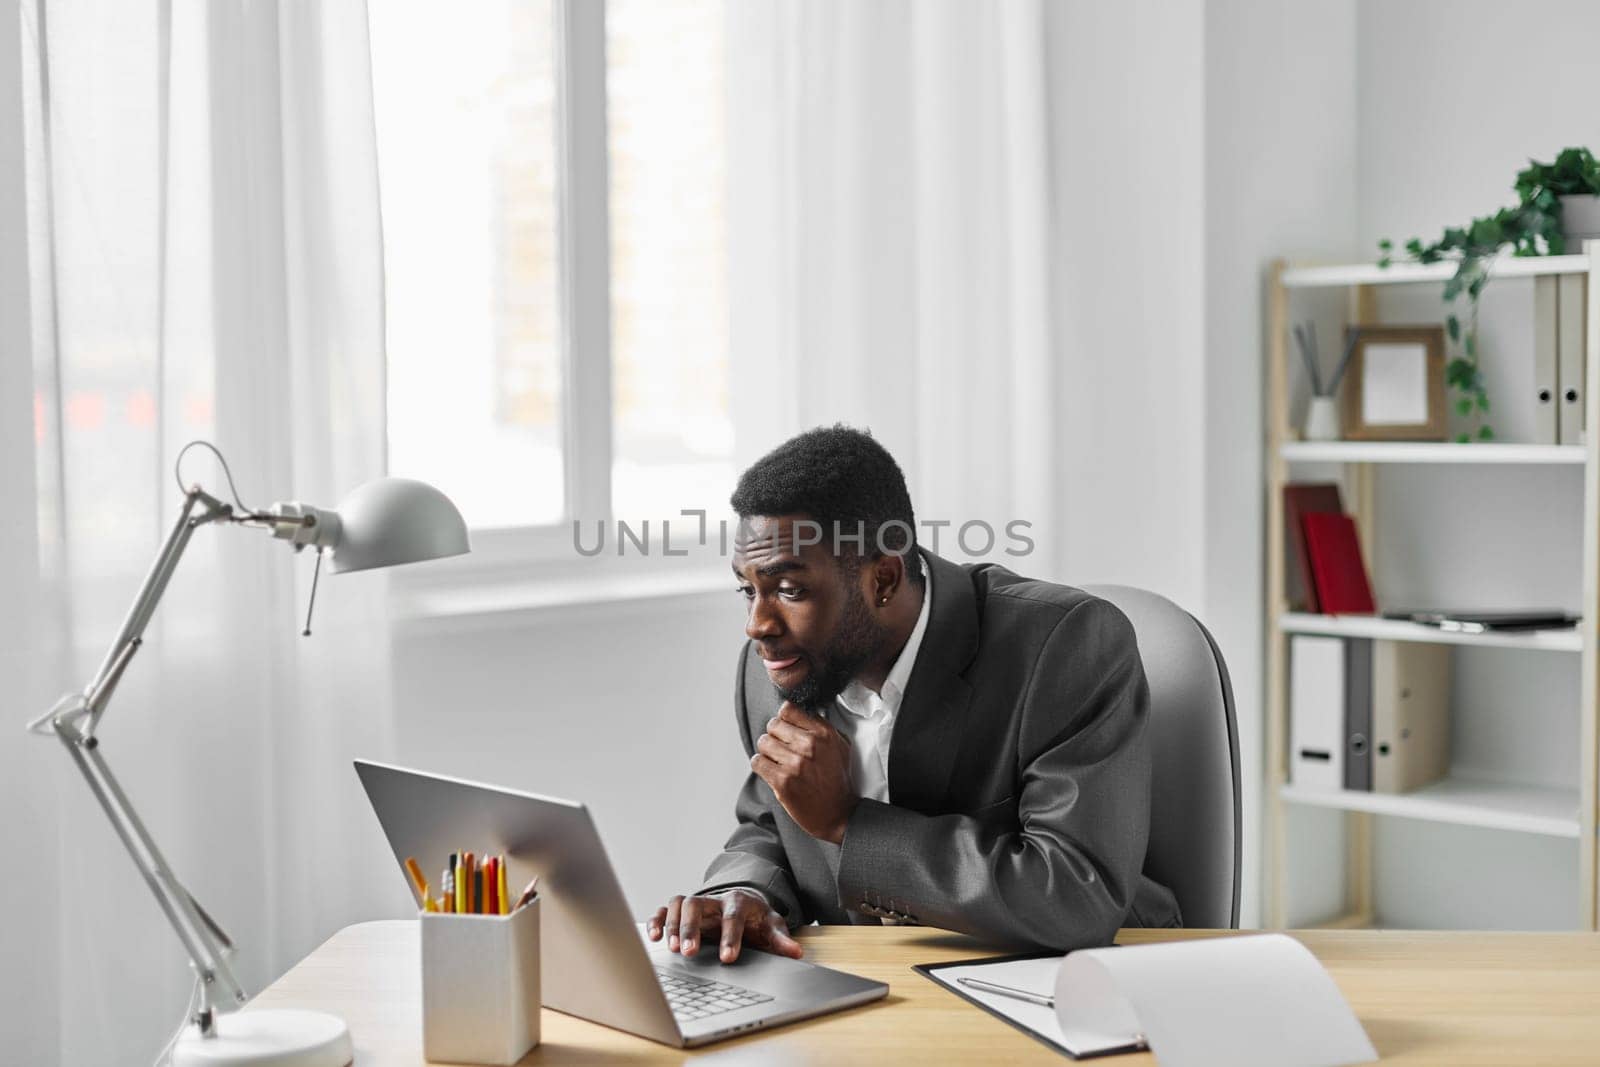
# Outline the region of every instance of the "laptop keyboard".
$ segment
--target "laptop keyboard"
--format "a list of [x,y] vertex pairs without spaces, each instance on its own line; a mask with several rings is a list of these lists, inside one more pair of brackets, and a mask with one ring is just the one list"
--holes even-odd
[[681,972],[658,969],[656,973],[675,1016],[682,1020],[694,1020],[771,1001],[773,997],[741,987],[687,975]]

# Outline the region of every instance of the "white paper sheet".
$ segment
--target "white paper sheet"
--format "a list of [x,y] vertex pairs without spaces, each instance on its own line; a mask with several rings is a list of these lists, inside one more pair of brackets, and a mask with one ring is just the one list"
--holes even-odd
[[1282,933],[1207,939],[1080,951],[1069,955],[1058,970],[1055,997],[1063,1029],[1125,1025],[1133,1018],[1163,1067],[1334,1067],[1376,1060],[1376,1052],[1327,971],[1303,945]]
[[928,976],[951,990],[981,1003],[1075,1056],[1103,1053],[1114,1049],[1131,1048],[1137,1041],[1134,1027],[1117,1032],[1083,1026],[1063,1027],[1055,1009],[1032,1004],[1019,999],[983,992],[957,983],[959,977],[975,978],[1048,997],[1053,996],[1063,957],[1053,956],[982,964],[943,966],[927,971]]

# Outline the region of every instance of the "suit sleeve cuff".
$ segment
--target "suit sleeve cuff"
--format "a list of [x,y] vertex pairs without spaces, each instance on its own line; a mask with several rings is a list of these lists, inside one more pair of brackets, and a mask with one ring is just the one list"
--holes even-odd
[[837,879],[839,907],[873,916],[904,921],[918,921],[918,907],[911,897],[914,881],[905,870],[905,842],[915,836],[927,818],[919,813],[863,797],[858,803],[847,824],[840,851]]
[[781,884],[783,880],[775,876],[765,883],[751,879],[736,876],[720,879],[713,879],[697,889],[693,895],[712,897],[720,897],[736,889],[752,892],[766,901],[769,908],[782,915],[791,931],[807,922],[802,914],[798,901],[790,896]]
[[770,908],[774,908],[773,900],[764,890],[752,885],[738,885],[715,890],[701,894],[708,897],[723,898],[734,892],[741,892],[758,897]]

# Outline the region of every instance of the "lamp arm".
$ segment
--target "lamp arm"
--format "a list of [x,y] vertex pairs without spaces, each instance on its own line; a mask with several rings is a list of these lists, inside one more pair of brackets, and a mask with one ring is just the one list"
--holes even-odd
[[212,1032],[216,1010],[231,1011],[244,1004],[248,998],[225,959],[233,943],[177,879],[100,752],[94,728],[127,667],[196,527],[210,523],[260,517],[237,515],[230,506],[195,486],[186,490],[180,514],[156,558],[116,638],[92,681],[79,694],[69,694],[29,727],[36,732],[53,732],[66,748],[181,941],[200,981],[201,1005],[195,1020],[204,1035]]
[[[215,499],[197,485],[187,489],[179,516],[157,556],[112,646],[92,680],[83,692],[89,722],[83,733],[92,737],[105,706],[133,654],[142,642],[144,632],[186,548],[195,528],[200,525],[233,518],[232,506]],[[193,513],[202,503],[206,510],[197,516]]]
[[70,722],[57,722],[55,730],[100,804],[185,949],[200,982],[201,1004],[196,1020],[203,1032],[210,1032],[216,1011],[232,1011],[244,1005],[248,997],[229,966],[225,954],[232,946],[231,940],[199,905],[174,874],[101,754],[97,737],[83,737]]

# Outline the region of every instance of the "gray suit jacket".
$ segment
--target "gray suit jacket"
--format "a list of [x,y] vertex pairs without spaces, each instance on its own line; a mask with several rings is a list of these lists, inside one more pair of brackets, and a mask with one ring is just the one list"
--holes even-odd
[[[1145,736],[1149,693],[1131,625],[1117,607],[1077,589],[1023,578],[996,565],[958,565],[924,551],[934,590],[929,623],[893,729],[888,769],[891,804],[862,798],[848,822],[842,846],[817,841],[798,827],[755,773],[748,775],[736,802],[737,827],[707,871],[703,893],[744,885],[762,890],[793,927],[809,923],[860,923],[889,917],[971,934],[993,942],[1061,950],[1109,944],[1119,926],[1176,926],[1181,921],[1173,894],[1141,873],[1148,833],[1151,762]],[[738,727],[747,754],[782,703],[749,642],[740,656],[735,692]]]

